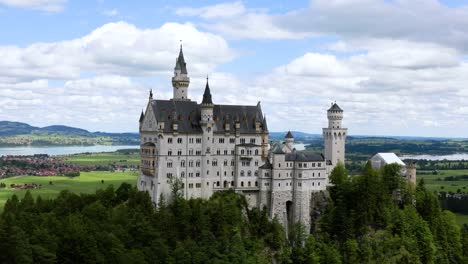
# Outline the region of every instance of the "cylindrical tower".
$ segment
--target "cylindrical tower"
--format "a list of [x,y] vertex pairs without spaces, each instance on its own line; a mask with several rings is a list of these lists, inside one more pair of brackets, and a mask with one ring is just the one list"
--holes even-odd
[[174,76],[172,77],[173,93],[173,100],[189,100],[188,95],[188,88],[190,81],[190,77],[189,79],[187,69],[181,45],[178,58],[176,60],[176,64],[174,70]]
[[342,127],[343,111],[336,103],[332,103],[331,107],[327,111],[328,124],[328,128],[323,128],[324,150],[324,154],[327,165],[331,165],[330,169],[332,169],[339,163],[345,163],[345,145],[347,134],[347,129]]

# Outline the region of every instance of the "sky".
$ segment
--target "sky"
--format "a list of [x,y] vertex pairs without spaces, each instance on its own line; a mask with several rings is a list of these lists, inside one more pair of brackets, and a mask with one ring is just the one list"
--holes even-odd
[[118,132],[137,132],[140,113],[147,106],[149,90],[153,89],[155,99],[168,99],[172,97],[171,79],[181,40],[190,79],[189,98],[200,102],[208,74],[214,104],[244,104],[255,105],[260,101],[271,131],[293,130],[319,134],[327,124],[326,111],[335,100],[344,111],[343,125],[348,128],[351,135],[389,135],[445,137],[468,137],[468,0],[373,0],[251,1],[191,1],[27,0],[0,0],[0,120],[24,122],[37,126],[68,125],[95,131]]

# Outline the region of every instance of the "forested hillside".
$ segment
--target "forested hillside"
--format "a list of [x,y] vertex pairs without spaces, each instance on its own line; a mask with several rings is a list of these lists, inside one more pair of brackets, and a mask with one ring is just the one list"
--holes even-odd
[[299,225],[292,226],[287,237],[278,222],[269,220],[265,211],[247,208],[245,198],[231,191],[217,193],[208,200],[196,199],[185,200],[179,196],[171,203],[161,202],[156,210],[147,193],[139,192],[126,183],[115,189],[111,187],[91,195],[78,195],[64,191],[55,200],[33,199],[29,193],[21,200],[14,196],[6,204],[0,219],[0,263],[270,263],[274,260],[280,263],[468,263],[468,231],[459,227],[455,222],[453,214],[447,211],[442,211],[436,196],[425,189],[423,181],[416,187],[407,185],[398,174],[399,168],[391,164],[378,172],[366,165],[360,176],[348,177],[344,167],[338,166],[333,172],[331,178],[334,186],[329,189],[330,201],[320,220],[311,231],[311,235]]

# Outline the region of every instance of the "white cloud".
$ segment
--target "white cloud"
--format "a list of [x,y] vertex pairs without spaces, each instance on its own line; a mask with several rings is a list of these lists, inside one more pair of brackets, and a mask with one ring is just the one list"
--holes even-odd
[[106,10],[102,12],[102,14],[109,17],[113,17],[119,15],[119,11],[116,9],[112,9],[110,10]]
[[64,79],[77,78],[84,72],[92,71],[98,74],[122,74],[130,76],[145,76],[170,72],[175,58],[178,53],[178,44],[180,39],[188,40],[183,44],[186,48],[185,55],[189,62],[188,66],[192,75],[203,74],[213,71],[216,66],[233,58],[235,55],[223,38],[213,34],[199,31],[192,24],[185,24],[167,23],[156,29],[140,29],[130,24],[123,22],[106,24],[81,38],[61,42],[32,44],[24,48],[13,46],[0,46],[0,66],[1,78],[8,78],[22,80],[47,79]]
[[0,0],[0,4],[2,4],[14,7],[22,8],[26,8],[46,11],[51,12],[55,12],[62,11],[67,1],[68,0]]
[[203,18],[208,19],[224,17],[234,17],[245,13],[246,9],[240,0],[236,2],[216,4],[211,6],[207,6],[199,8],[189,8],[187,7],[183,8],[179,8],[176,10],[176,14],[182,16],[199,16]]

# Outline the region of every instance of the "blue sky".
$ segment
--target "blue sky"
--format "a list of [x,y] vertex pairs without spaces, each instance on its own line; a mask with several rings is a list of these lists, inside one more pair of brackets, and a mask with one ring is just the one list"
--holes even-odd
[[183,42],[191,83],[189,90],[192,100],[200,100],[205,76],[209,74],[215,103],[240,104],[255,104],[260,100],[267,115],[270,129],[275,131],[294,130],[317,133],[326,125],[326,110],[331,101],[337,101],[345,111],[345,123],[351,134],[467,137],[468,127],[468,92],[466,86],[468,79],[468,2],[459,0],[444,1],[428,0],[403,1],[365,0],[266,1],[104,1],[40,0],[0,0],[0,94],[0,120],[13,120],[40,126],[59,124],[81,127],[94,131],[137,131],[139,112],[146,106],[148,89],[154,89],[157,98],[170,99],[172,91],[170,80],[180,38]]

